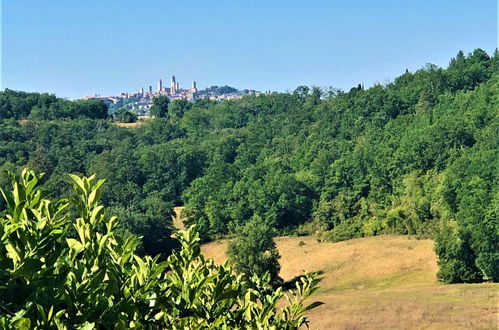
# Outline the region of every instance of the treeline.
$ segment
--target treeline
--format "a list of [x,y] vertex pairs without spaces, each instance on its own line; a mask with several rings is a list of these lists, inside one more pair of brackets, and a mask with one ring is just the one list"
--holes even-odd
[[204,94],[219,96],[224,94],[228,94],[240,92],[236,88],[226,85],[222,86],[214,86],[208,87],[200,92]]
[[44,93],[32,93],[17,91],[7,89],[0,93],[0,120],[7,119],[23,119],[46,120],[69,119],[85,118],[98,119],[104,119],[108,117],[108,108],[104,102],[97,100],[81,100],[71,101],[59,98],[52,94]]
[[[479,49],[467,55],[459,52],[446,69],[428,65],[413,73],[408,71],[387,85],[376,85],[365,90],[361,84],[347,92],[301,86],[292,93],[276,93],[218,103],[202,99],[192,103],[175,101],[170,104],[164,118],[156,118],[134,129],[118,128],[108,120],[73,117],[35,116],[39,109],[51,110],[32,102],[30,94],[7,91],[0,94],[0,113],[6,113],[4,99],[11,99],[7,104],[32,104],[32,109],[6,116],[0,123],[0,160],[2,169],[15,170],[26,165],[47,174],[44,185],[58,197],[69,193],[61,183],[65,173],[92,174],[109,179],[103,194],[104,203],[127,224],[129,230],[143,236],[143,254],[168,253],[170,242],[169,216],[173,205],[185,204],[188,223],[195,223],[203,238],[208,239],[234,232],[240,226],[256,215],[282,233],[317,234],[324,240],[336,241],[369,235],[388,234],[405,234],[436,238],[440,269],[439,278],[449,282],[472,282],[498,279],[498,231],[497,214],[498,200],[497,175],[498,125],[499,55],[497,51],[491,56]],[[75,120],[52,120],[57,118],[79,118]]]

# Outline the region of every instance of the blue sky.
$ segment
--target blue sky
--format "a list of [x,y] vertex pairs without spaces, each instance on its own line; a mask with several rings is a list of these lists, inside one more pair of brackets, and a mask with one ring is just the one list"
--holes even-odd
[[491,54],[497,46],[497,5],[495,0],[345,1],[239,1],[99,0],[2,0],[2,72],[1,87],[21,90],[51,92],[63,97],[74,98],[92,94],[113,95],[123,91],[136,91],[142,86],[155,85],[158,78],[168,81],[171,74],[175,74],[182,87],[188,87],[194,79],[200,87],[227,84],[241,89],[246,88],[281,91],[292,90],[299,85],[329,86],[347,89],[359,83],[369,86],[378,81],[383,83],[392,80],[406,69],[416,70],[428,62],[443,66],[460,50],[467,52],[480,47]]

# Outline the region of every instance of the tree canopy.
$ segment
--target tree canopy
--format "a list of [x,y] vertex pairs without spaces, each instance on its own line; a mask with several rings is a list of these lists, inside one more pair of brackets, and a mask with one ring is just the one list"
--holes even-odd
[[[429,64],[414,72],[406,71],[392,82],[367,88],[360,84],[347,91],[301,86],[291,93],[277,93],[246,96],[240,99],[217,102],[207,99],[198,99],[194,102],[155,100],[162,113],[133,130],[117,127],[101,112],[93,118],[82,104],[96,104],[63,100],[48,94],[27,93],[8,90],[0,93],[0,170],[18,170],[27,165],[46,174],[41,183],[55,197],[70,197],[71,191],[62,183],[67,172],[106,178],[109,183],[102,191],[102,199],[112,212],[122,217],[126,230],[145,237],[139,251],[141,255],[161,253],[165,259],[175,245],[171,237],[171,207],[184,204],[187,224],[195,224],[203,241],[235,232],[252,218],[259,217],[279,234],[317,234],[321,240],[337,241],[370,235],[399,234],[435,238],[441,280],[452,282],[472,282],[498,279],[497,160],[499,135],[498,100],[499,78],[499,52],[491,55],[477,49],[467,55],[460,51],[445,69]],[[0,175],[0,186],[9,181]]]
[[247,222],[244,226],[238,230],[237,236],[234,240],[229,242],[227,253],[230,263],[234,265],[234,269],[240,273],[248,279],[254,276],[262,277],[266,272],[269,275],[271,284],[276,286],[282,282],[279,276],[280,267],[279,262],[280,257],[273,239],[274,230],[259,216],[255,216]]
[[158,96],[153,99],[153,104],[150,109],[150,114],[155,117],[161,118],[166,116],[168,112],[169,98],[166,96]]

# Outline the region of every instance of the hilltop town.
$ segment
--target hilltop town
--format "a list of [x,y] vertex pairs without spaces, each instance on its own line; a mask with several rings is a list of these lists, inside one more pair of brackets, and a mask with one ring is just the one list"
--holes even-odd
[[212,86],[202,90],[198,90],[196,81],[192,81],[191,88],[181,88],[179,83],[173,74],[170,80],[170,87],[163,86],[163,82],[161,78],[157,82],[155,91],[152,85],[148,86],[146,91],[143,86],[139,91],[130,93],[124,92],[117,96],[102,96],[98,95],[88,96],[84,96],[83,99],[88,100],[94,99],[101,100],[108,105],[111,112],[119,108],[124,108],[128,110],[136,111],[140,115],[147,115],[149,108],[152,106],[154,98],[160,96],[167,96],[170,100],[183,99],[191,101],[200,98],[208,98],[212,100],[219,101],[233,99],[238,99],[246,95],[258,95],[260,92],[248,89],[240,90],[230,86]]

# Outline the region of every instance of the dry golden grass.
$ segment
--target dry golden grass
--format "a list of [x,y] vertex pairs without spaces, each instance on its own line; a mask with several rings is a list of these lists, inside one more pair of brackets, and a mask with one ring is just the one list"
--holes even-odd
[[172,218],[174,228],[178,229],[179,230],[184,230],[186,229],[184,224],[183,222],[182,211],[186,208],[182,206],[178,206],[173,208],[174,213],[174,217],[173,215]]
[[138,127],[147,121],[151,119],[152,119],[152,117],[146,116],[139,116],[138,120],[134,123],[126,123],[116,122],[115,124],[120,127],[129,128],[134,128]]
[[120,127],[129,128],[135,128],[142,124],[142,122],[126,123],[116,122],[116,125]]
[[[461,285],[449,285],[438,283],[435,278],[437,266],[432,240],[418,240],[400,236],[377,236],[336,243],[318,243],[314,237],[282,237],[276,239],[281,258],[281,276],[285,280],[289,280],[305,271],[322,271],[320,289],[314,298],[325,303],[309,313],[312,328],[331,329],[497,329],[499,318],[498,293],[499,285],[490,283]],[[203,245],[202,250],[205,255],[223,263],[225,259],[226,241],[218,241]]]

